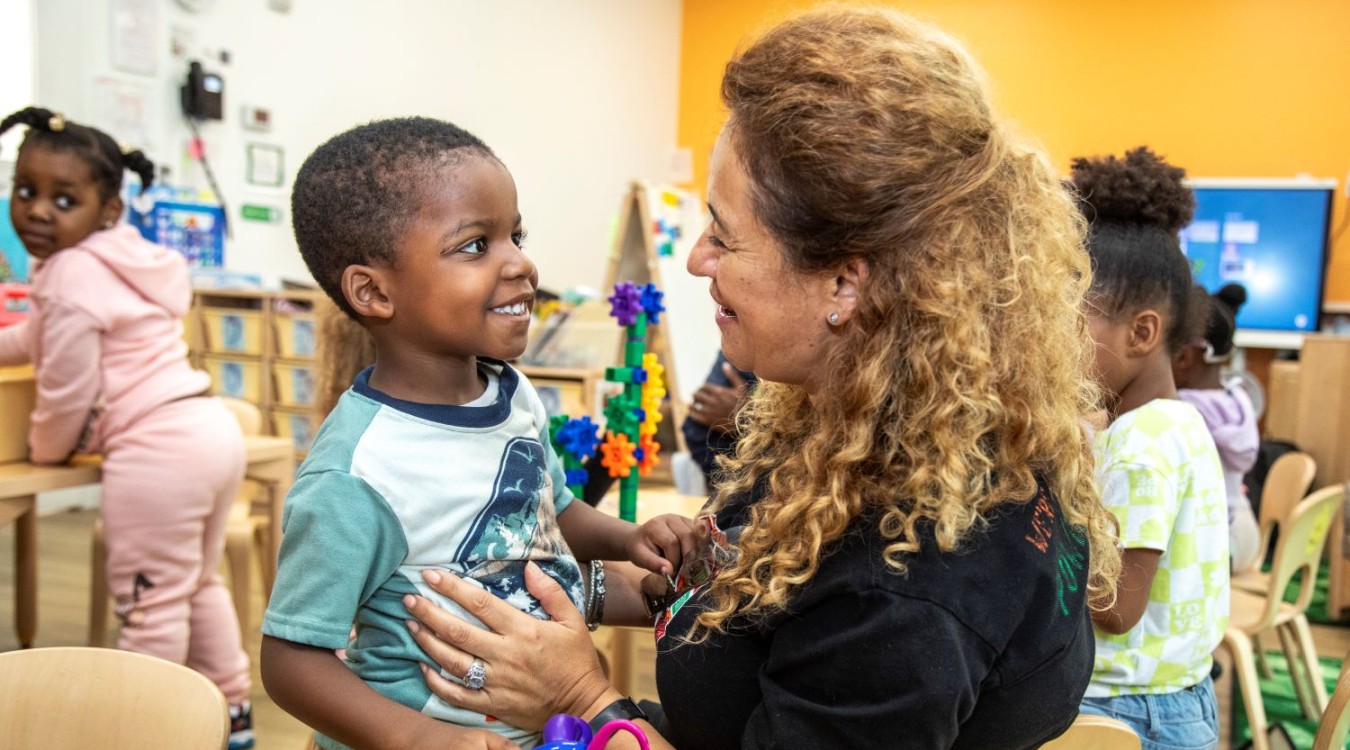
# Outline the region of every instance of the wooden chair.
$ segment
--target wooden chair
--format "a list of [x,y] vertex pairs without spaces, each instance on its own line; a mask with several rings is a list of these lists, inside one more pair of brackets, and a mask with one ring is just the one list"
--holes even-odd
[[1261,536],[1260,547],[1261,552],[1256,563],[1246,571],[1235,571],[1231,582],[1233,587],[1256,593],[1263,593],[1268,587],[1267,576],[1260,572],[1260,568],[1269,551],[1273,533],[1285,520],[1296,504],[1306,496],[1315,476],[1317,466],[1315,460],[1308,454],[1296,451],[1282,455],[1271,467],[1264,485],[1258,522]]
[[1082,750],[1087,747],[1096,750],[1141,750],[1141,740],[1132,728],[1119,720],[1092,714],[1080,714],[1066,732],[1057,738],[1042,746],[1042,750]]
[[[257,507],[256,497],[259,489],[255,483],[245,479],[239,496],[232,507],[226,529],[225,556],[230,572],[231,594],[242,633],[246,637],[251,621],[250,573],[249,564],[251,551],[256,550],[260,560],[269,554],[267,536],[271,523],[267,508]],[[107,552],[101,519],[95,522],[91,555],[92,561],[90,611],[88,646],[100,647],[105,645],[107,628],[109,594],[105,572]],[[262,434],[262,414],[253,403],[234,398],[220,397],[237,419],[244,435]],[[270,595],[272,584],[269,565],[261,566],[265,602]]]
[[0,747],[54,750],[220,750],[225,747],[230,732],[227,699],[210,680],[189,668],[146,655],[108,649],[63,647],[31,649],[0,654]]
[[[1335,485],[1318,491],[1296,505],[1281,529],[1267,590],[1263,596],[1236,589],[1232,591],[1230,623],[1222,640],[1232,654],[1237,679],[1252,732],[1254,750],[1268,750],[1266,739],[1267,722],[1259,688],[1255,662],[1253,637],[1273,631],[1279,635],[1290,655],[1289,670],[1304,713],[1310,719],[1319,720],[1327,704],[1327,697],[1305,613],[1313,595],[1321,554],[1334,518],[1345,499],[1345,485]],[[1297,600],[1292,604],[1284,602],[1284,595],[1294,575],[1302,570]]]
[[1343,661],[1339,679],[1326,709],[1320,721],[1311,750],[1343,750],[1346,744],[1347,734],[1350,734],[1350,705],[1350,653],[1347,653]]
[[[1316,472],[1316,461],[1308,454],[1295,451],[1283,455],[1275,461],[1270,470],[1263,490],[1259,521],[1260,535],[1259,554],[1254,564],[1246,570],[1233,572],[1231,588],[1262,595],[1269,587],[1268,575],[1259,569],[1270,551],[1272,537],[1298,502],[1306,497]],[[1255,638],[1253,651],[1260,673],[1265,680],[1272,678],[1273,674],[1265,657],[1265,650],[1259,638]],[[1285,647],[1286,658],[1293,660],[1295,656]],[[1281,639],[1282,648],[1288,639]]]

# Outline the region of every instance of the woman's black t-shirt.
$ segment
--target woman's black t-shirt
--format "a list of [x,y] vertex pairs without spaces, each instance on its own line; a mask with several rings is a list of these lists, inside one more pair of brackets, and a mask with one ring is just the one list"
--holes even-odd
[[[702,590],[672,617],[657,647],[657,683],[675,747],[687,750],[746,748],[969,748],[1011,750],[1036,747],[1063,732],[1075,717],[1092,670],[1095,641],[1085,600],[1088,546],[1082,531],[1063,523],[1059,503],[1044,487],[1029,502],[1004,505],[993,514],[986,530],[974,532],[956,552],[939,554],[929,528],[921,527],[921,551],[907,558],[908,574],[898,575],[885,565],[877,514],[863,514],[828,550],[813,580],[794,591],[791,610],[757,625],[740,623],[700,644],[681,640],[702,604]],[[748,521],[748,502],[725,507],[718,518],[720,528],[731,529]]]

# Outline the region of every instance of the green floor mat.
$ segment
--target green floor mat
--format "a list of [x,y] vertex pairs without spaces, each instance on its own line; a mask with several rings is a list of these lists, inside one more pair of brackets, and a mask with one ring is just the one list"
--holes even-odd
[[[1280,724],[1285,728],[1297,748],[1311,748],[1318,724],[1303,717],[1284,656],[1278,652],[1268,652],[1267,656],[1273,675],[1271,680],[1260,679],[1260,687],[1269,725]],[[1234,679],[1234,693],[1233,748],[1241,747],[1251,737],[1240,691]],[[1342,660],[1334,658],[1320,658],[1322,675],[1329,696],[1332,692],[1339,675]]]

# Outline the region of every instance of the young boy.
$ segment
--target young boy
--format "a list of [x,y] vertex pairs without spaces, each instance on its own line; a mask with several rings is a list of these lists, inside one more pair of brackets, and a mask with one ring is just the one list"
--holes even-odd
[[[625,559],[659,573],[673,573],[693,540],[691,522],[668,515],[637,528],[572,499],[547,436],[547,415],[534,389],[506,362],[525,348],[537,278],[535,266],[522,251],[524,235],[513,179],[483,141],[449,123],[420,117],[373,122],[337,136],[318,148],[301,167],[291,200],[295,234],[302,255],[316,280],[341,309],[371,332],[377,363],[357,376],[322,427],[287,499],[278,575],[263,625],[262,671],[265,685],[277,704],[320,732],[319,746],[486,747],[534,746],[537,734],[439,701],[426,687],[419,664],[432,665],[410,636],[403,599],[411,593],[463,612],[423,584],[422,570],[447,569],[530,613],[545,616],[523,583],[525,564],[532,561],[564,587],[580,610],[595,618],[603,603],[603,568],[584,576],[572,552],[584,560]],[[481,688],[490,677],[477,661],[468,674],[448,677]],[[346,664],[333,653],[345,647]]]

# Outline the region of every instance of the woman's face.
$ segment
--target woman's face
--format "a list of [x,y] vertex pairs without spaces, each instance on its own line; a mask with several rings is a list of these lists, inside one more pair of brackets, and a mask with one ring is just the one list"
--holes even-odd
[[781,247],[754,213],[749,178],[740,161],[734,137],[724,132],[713,151],[708,188],[708,205],[713,219],[694,247],[687,265],[690,274],[710,278],[710,294],[718,305],[716,320],[722,335],[721,346],[725,356],[736,367],[770,381],[805,386],[810,393],[821,378],[830,337],[828,317],[832,310],[835,279],[828,274],[806,275],[788,266]]

